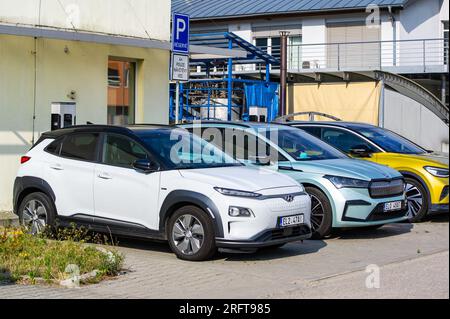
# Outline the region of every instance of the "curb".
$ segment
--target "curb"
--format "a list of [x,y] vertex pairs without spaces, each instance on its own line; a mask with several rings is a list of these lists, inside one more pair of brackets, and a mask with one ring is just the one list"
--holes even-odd
[[19,226],[19,221],[18,217],[14,214],[10,212],[0,212],[0,227],[4,227]]

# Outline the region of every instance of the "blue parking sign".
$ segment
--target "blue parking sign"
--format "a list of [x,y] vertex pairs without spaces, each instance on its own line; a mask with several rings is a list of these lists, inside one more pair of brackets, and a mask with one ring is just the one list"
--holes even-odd
[[172,20],[172,51],[176,53],[189,54],[189,47],[190,25],[190,17],[187,15],[175,13],[174,12]]

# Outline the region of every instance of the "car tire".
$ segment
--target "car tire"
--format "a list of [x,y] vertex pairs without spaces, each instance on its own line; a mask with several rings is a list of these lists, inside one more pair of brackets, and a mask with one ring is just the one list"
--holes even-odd
[[186,206],[177,210],[170,218],[168,222],[167,235],[170,247],[179,259],[190,261],[204,261],[213,257],[217,250],[215,243],[215,233],[212,219],[201,209],[195,206]]
[[414,178],[407,177],[405,178],[406,188],[406,195],[408,202],[408,213],[409,221],[413,223],[417,223],[423,221],[427,215],[429,210],[429,206],[428,193],[424,186],[423,186],[421,182]]
[[46,230],[46,228],[55,224],[56,214],[56,210],[53,201],[44,193],[40,192],[36,192],[28,195],[22,200],[19,206],[18,213],[20,225],[28,229],[31,234],[36,235],[41,233]]
[[323,192],[318,189],[314,187],[306,187],[305,190],[310,195],[312,203],[311,209],[312,239],[322,239],[330,235],[332,230],[332,226],[333,216],[331,204],[327,196]]

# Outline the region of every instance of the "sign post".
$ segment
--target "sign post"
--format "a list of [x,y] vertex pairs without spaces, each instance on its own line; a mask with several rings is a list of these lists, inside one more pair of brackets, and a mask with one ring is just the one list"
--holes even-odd
[[180,81],[186,82],[189,81],[189,53],[190,21],[190,17],[182,14],[174,13],[172,17],[172,47],[171,70],[171,80],[176,82],[176,94],[175,121],[177,125],[179,123],[180,107]]

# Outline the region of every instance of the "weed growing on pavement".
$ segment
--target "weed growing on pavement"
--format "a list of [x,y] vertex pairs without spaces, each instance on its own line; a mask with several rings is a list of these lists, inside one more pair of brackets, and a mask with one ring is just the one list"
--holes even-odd
[[96,271],[95,278],[91,278],[88,282],[97,282],[108,277],[117,275],[121,269],[123,262],[123,256],[114,249],[99,249],[93,245],[86,244],[85,240],[78,240],[84,231],[72,237],[66,237],[61,234],[52,239],[45,238],[43,235],[39,236],[33,236],[23,229],[13,228],[0,229],[0,281],[6,280],[16,282],[25,281],[28,283],[36,283],[36,280],[42,280],[49,283],[68,279],[73,275],[66,273],[68,265],[76,265],[80,274],[90,273]]

